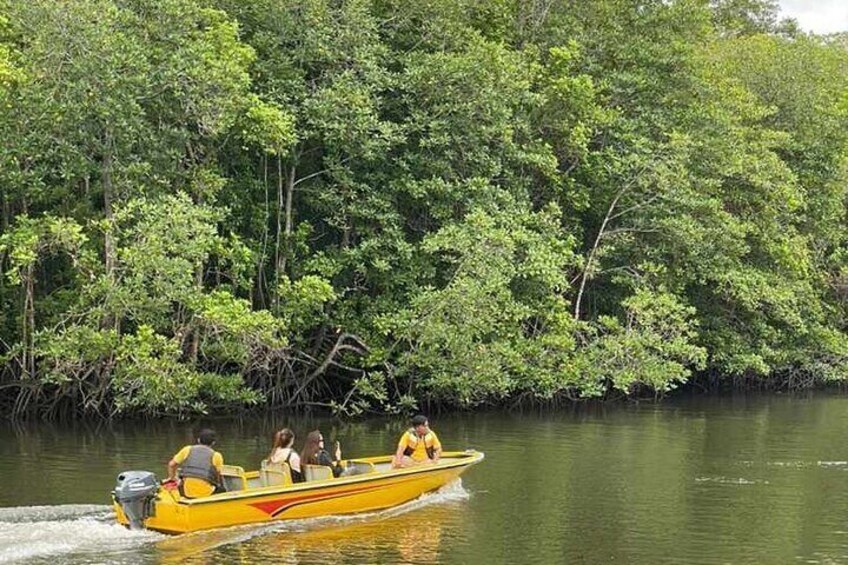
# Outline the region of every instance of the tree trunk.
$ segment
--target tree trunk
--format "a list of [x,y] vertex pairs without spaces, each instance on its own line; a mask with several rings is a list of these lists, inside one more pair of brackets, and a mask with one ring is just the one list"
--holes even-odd
[[277,194],[276,217],[275,246],[274,275],[274,287],[272,290],[272,303],[275,309],[279,304],[278,290],[280,275],[280,269],[282,254],[281,244],[282,234],[282,213],[284,206],[284,184],[282,168],[282,157],[277,155]]
[[34,300],[34,266],[29,264],[26,268],[26,274],[23,324],[22,333],[24,348],[24,373],[26,377],[34,377],[35,373],[35,367],[33,347],[33,338],[35,323]]
[[609,207],[596,237],[592,248],[588,256],[581,278],[578,294],[575,301],[574,316],[574,320],[579,320],[581,313],[581,305],[589,274],[596,254],[600,246],[602,238],[604,237],[607,227],[612,217],[619,200],[629,186],[624,186],[616,195]]
[[293,228],[293,197],[296,169],[293,164],[287,172],[286,178],[285,195],[284,242],[284,251],[280,267],[280,274],[286,275],[287,261],[291,253],[291,243]]
[[342,249],[346,249],[350,247],[351,239],[351,235],[352,229],[350,225],[346,222],[342,232],[341,247]]
[[293,197],[297,167],[294,161],[284,174],[281,156],[277,156],[277,175],[278,179],[277,192],[277,198],[275,256],[275,287],[273,291],[274,298],[273,303],[276,308],[278,304],[278,289],[280,280],[286,273],[291,247],[291,237],[293,230]]
[[[200,327],[194,327],[192,333],[192,338],[190,352],[190,358],[193,365],[197,363],[199,352],[199,345]],[[202,294],[204,275],[204,265],[201,259],[195,267],[195,285],[198,295]],[[195,198],[195,203],[199,205],[204,205],[204,197],[199,193]]]
[[[192,332],[192,340],[189,354],[192,364],[196,364],[198,359],[199,351],[199,341],[200,329],[199,327],[195,327]],[[203,283],[203,265],[201,264],[196,267],[195,274],[195,283],[197,288],[201,290]]]
[[113,145],[111,132],[107,131],[101,163],[101,182],[103,191],[104,207],[104,215],[109,225],[106,231],[104,240],[105,267],[107,276],[109,280],[113,279],[116,262],[116,254],[115,245],[112,233],[112,224],[114,220],[113,202],[114,200],[112,170],[113,166]]
[[[107,221],[107,225],[104,237],[104,261],[107,280],[110,284],[114,282],[114,273],[117,261],[116,256],[116,248],[113,234],[114,226],[114,211],[113,207],[114,197],[113,174],[113,157],[114,145],[111,131],[107,130],[105,134],[104,145],[101,161],[101,182],[103,193],[104,215]],[[107,311],[101,323],[102,328],[112,328],[118,332],[118,318]]]
[[11,220],[11,208],[10,204],[9,199],[6,195],[5,190],[0,196],[0,204],[2,204],[2,213],[0,216],[0,234],[8,231]]
[[266,305],[266,283],[265,279],[266,273],[266,254],[270,230],[269,225],[270,216],[269,209],[268,161],[268,156],[263,153],[262,160],[264,194],[264,206],[263,229],[260,254],[257,260],[255,287],[253,305],[255,309],[264,309]]

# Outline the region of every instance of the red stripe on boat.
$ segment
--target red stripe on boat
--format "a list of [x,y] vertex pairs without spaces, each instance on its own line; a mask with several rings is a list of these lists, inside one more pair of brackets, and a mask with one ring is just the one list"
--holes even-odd
[[340,497],[361,492],[382,488],[382,486],[372,485],[363,487],[327,493],[328,492],[322,492],[264,502],[252,503],[250,505],[272,516],[291,506],[308,501],[315,501]]
[[[371,485],[339,491],[331,492],[321,492],[262,502],[252,503],[248,504],[272,516],[277,516],[285,510],[289,508],[303,503],[312,502],[336,498],[383,488],[388,485]],[[417,477],[392,482],[392,485],[417,480]]]

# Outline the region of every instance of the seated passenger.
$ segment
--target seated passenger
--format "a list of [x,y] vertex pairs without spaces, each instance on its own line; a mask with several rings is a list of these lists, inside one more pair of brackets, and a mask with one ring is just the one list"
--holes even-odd
[[218,492],[223,492],[221,474],[220,470],[223,465],[223,456],[211,448],[216,442],[215,431],[208,429],[203,429],[199,433],[195,444],[183,447],[168,463],[168,481],[176,481],[179,468],[180,486],[180,492],[185,496],[191,498],[206,496]]
[[321,465],[331,467],[334,477],[339,477],[343,471],[341,464],[341,451],[339,442],[336,441],[334,447],[334,458],[324,449],[324,438],[320,431],[316,430],[308,434],[302,451],[301,460],[302,464],[313,465]]
[[293,483],[299,483],[304,481],[301,465],[301,459],[293,447],[295,436],[291,429],[285,428],[276,432],[273,437],[271,451],[266,460],[271,463],[287,463],[291,472],[291,478]]
[[411,419],[412,427],[403,434],[399,441],[397,450],[392,462],[392,468],[400,468],[423,464],[436,464],[439,460],[442,449],[441,443],[435,433],[429,429],[428,417],[421,415],[417,415]]

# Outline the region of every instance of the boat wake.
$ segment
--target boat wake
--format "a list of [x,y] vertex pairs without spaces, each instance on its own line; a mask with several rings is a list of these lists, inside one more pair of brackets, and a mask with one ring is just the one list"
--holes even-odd
[[0,563],[70,555],[82,553],[102,552],[105,547],[109,552],[122,551],[160,539],[163,535],[152,532],[132,532],[114,522],[111,507],[103,505],[62,505],[58,506],[41,506],[0,508]]

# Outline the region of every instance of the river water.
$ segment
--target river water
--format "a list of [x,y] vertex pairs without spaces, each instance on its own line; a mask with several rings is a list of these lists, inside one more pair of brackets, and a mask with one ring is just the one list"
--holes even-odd
[[[149,469],[163,476],[165,463],[202,422],[119,423],[110,425],[0,424],[0,562],[49,563],[488,563],[848,563],[848,396],[818,394],[800,397],[774,395],[671,399],[665,402],[515,413],[440,414],[430,418],[446,449],[476,448],[486,453],[485,461],[469,470],[459,482],[404,506],[380,513],[225,529],[171,537],[153,533],[129,531],[113,523],[108,503],[116,475],[124,469]],[[405,422],[379,418],[351,424],[275,414],[237,421],[214,421],[226,462],[255,469],[276,426],[288,425],[298,431],[298,446],[308,430],[320,427],[325,436],[341,440],[345,458],[391,452]]]

